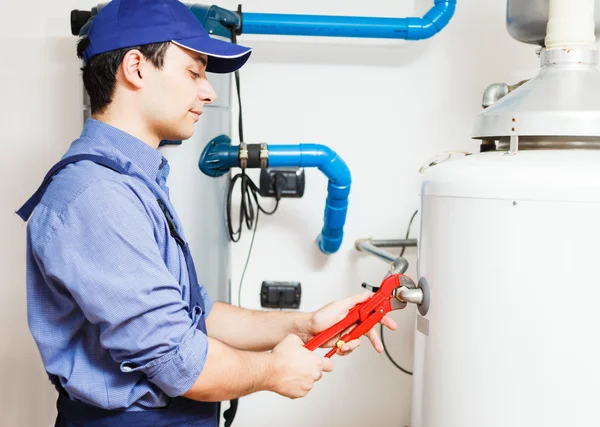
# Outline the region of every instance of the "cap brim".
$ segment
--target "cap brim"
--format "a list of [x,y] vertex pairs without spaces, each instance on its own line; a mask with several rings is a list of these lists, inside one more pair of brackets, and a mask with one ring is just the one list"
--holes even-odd
[[205,54],[209,57],[206,71],[214,73],[230,73],[236,71],[244,65],[250,57],[252,49],[247,47],[211,38],[201,37],[193,38],[174,40],[172,42],[184,48],[200,53]]

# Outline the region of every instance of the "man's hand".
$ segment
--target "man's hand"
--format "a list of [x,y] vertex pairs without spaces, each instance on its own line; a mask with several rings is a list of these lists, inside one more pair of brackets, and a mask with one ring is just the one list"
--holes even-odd
[[321,379],[323,372],[331,372],[333,369],[333,362],[329,359],[318,355],[304,348],[304,344],[298,336],[294,335],[288,335],[282,342],[275,347],[272,353],[274,360],[273,366],[271,390],[279,394],[293,399],[305,396],[312,388],[315,382]]
[[[324,306],[313,314],[308,323],[308,340],[324,330],[332,326],[343,319],[354,306],[365,301],[374,294],[371,292],[365,292],[340,300],[331,303]],[[337,354],[343,356],[349,354],[360,345],[360,339],[356,339],[345,343],[341,348],[337,350]],[[366,334],[376,351],[380,353],[384,351],[380,338],[374,328]],[[391,330],[396,330],[397,324],[390,317],[384,316],[381,321],[382,324]],[[351,330],[350,328],[322,346],[332,348],[340,337]]]

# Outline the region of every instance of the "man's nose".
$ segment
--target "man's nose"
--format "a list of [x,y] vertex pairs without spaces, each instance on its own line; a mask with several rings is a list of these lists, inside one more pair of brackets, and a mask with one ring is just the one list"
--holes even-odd
[[211,104],[216,100],[217,96],[215,91],[208,79],[204,77],[201,82],[198,91],[198,96],[200,100],[206,104]]

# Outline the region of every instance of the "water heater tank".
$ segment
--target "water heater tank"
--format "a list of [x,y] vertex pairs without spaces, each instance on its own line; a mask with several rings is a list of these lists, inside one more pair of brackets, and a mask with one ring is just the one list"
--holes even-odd
[[580,150],[529,150],[510,155],[503,151],[484,153],[442,163],[427,170],[423,176],[421,232],[419,242],[419,277],[427,279],[431,294],[430,310],[424,317],[419,315],[415,346],[413,427],[551,427],[600,426],[597,395],[600,384],[600,347],[596,339],[600,316],[600,274],[597,269],[600,237],[600,149]]
[[475,119],[473,137],[484,141],[487,152],[446,161],[424,170],[421,192],[422,202],[418,260],[418,277],[429,286],[429,311],[418,314],[415,350],[412,427],[599,427],[598,392],[600,385],[600,346],[596,340],[600,316],[600,274],[598,270],[600,231],[600,77],[597,52],[592,31],[593,1],[552,0],[551,17],[557,25],[547,39],[555,42],[540,51],[541,68],[539,74],[481,111]]

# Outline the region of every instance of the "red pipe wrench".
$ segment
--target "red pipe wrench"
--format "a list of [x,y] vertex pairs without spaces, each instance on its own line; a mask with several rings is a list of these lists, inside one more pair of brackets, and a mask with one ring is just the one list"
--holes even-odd
[[[401,287],[416,288],[413,280],[407,276],[399,274],[395,274],[386,277],[378,288],[370,288],[376,292],[368,299],[352,308],[344,319],[318,334],[305,344],[305,348],[313,351],[341,334],[349,328],[355,326],[353,329],[339,338],[332,350],[327,353],[325,357],[329,358],[335,354],[345,343],[359,338],[366,333],[373,327],[382,320],[386,313],[406,307],[407,303],[401,300],[397,296],[397,290]],[[367,287],[364,283],[362,287]]]

